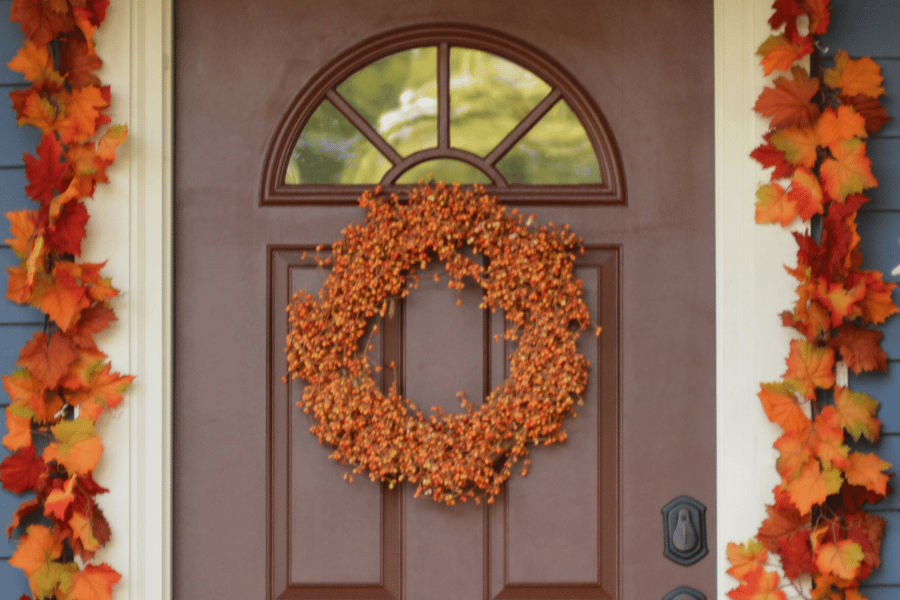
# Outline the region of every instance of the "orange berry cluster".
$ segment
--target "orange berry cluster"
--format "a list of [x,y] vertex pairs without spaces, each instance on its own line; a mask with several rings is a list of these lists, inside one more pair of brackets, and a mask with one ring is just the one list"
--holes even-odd
[[[479,186],[467,190],[442,183],[412,188],[406,201],[377,189],[363,194],[358,203],[369,212],[364,223],[347,226],[328,258],[317,257],[318,264],[331,272],[317,298],[301,289],[288,306],[290,329],[286,346],[289,374],[306,382],[299,405],[316,420],[310,431],[335,449],[330,457],[352,466],[353,475],[368,472],[370,479],[394,485],[405,480],[417,485],[416,496],[425,495],[449,505],[470,499],[492,501],[520,458],[528,468],[528,444],[561,442],[567,438],[562,422],[580,400],[587,381],[588,363],[576,346],[580,331],[590,324],[580,281],[574,275],[574,263],[582,241],[565,226],[530,228],[533,219],[503,208]],[[370,320],[392,314],[393,303],[407,296],[417,285],[418,273],[436,258],[445,266],[451,289],[461,289],[467,276],[483,287],[482,309],[501,310],[507,322],[505,338],[515,343],[506,381],[490,393],[478,409],[463,398],[464,413],[450,415],[436,408],[427,416],[397,390],[396,380],[384,391],[374,378],[365,338],[373,333]],[[467,248],[484,257],[484,265],[468,256]]]

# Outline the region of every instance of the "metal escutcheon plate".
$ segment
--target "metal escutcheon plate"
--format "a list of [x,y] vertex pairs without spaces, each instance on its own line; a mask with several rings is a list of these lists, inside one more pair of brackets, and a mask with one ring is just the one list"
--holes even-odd
[[698,501],[687,496],[681,496],[671,501],[662,509],[664,532],[664,554],[671,560],[679,564],[687,566],[696,563],[708,553],[705,517],[706,507]]

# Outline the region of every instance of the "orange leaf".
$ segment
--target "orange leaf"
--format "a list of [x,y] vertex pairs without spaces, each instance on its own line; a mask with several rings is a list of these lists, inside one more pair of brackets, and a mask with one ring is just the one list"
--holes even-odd
[[892,297],[892,292],[897,286],[896,282],[885,283],[881,271],[858,271],[853,277],[848,278],[848,282],[857,285],[861,282],[865,284],[865,295],[859,303],[863,319],[870,324],[881,324],[890,316],[900,311]]
[[775,87],[765,87],[753,109],[764,116],[771,118],[771,127],[777,128],[793,126],[808,127],[812,125],[818,117],[820,111],[819,106],[810,102],[819,90],[819,84],[817,78],[811,78],[803,67],[795,66],[791,70],[792,78],[779,77],[774,81]]
[[853,391],[841,386],[836,386],[834,394],[834,407],[840,418],[840,424],[856,442],[863,436],[871,442],[877,441],[880,433],[880,422],[875,416],[878,409],[878,402],[868,394]]
[[10,229],[12,238],[6,240],[6,242],[13,250],[18,258],[25,259],[30,253],[33,247],[34,237],[37,224],[37,213],[32,210],[23,210],[7,213],[7,217],[10,221],[11,225]]
[[90,519],[80,512],[74,511],[68,522],[72,530],[74,538],[74,545],[78,547],[77,552],[81,555],[84,560],[90,560],[94,554],[100,547],[100,543],[95,536],[93,530]]
[[53,58],[46,44],[36,44],[26,39],[15,57],[6,64],[10,70],[23,74],[26,80],[33,82],[38,82],[44,79],[50,79],[57,85],[63,84],[59,74],[55,71]]
[[808,399],[815,399],[815,388],[830,389],[834,384],[834,351],[830,348],[817,346],[802,340],[791,340],[791,351],[787,361],[788,369],[784,376],[787,383],[805,395]]
[[69,600],[110,600],[113,586],[119,582],[121,575],[106,564],[96,565],[90,564],[85,566],[83,570],[74,575],[71,590],[68,596]]
[[893,465],[873,453],[852,452],[849,457],[849,468],[844,469],[846,478],[850,484],[862,486],[882,496],[887,495],[887,483],[891,476],[882,472],[889,468]]
[[733,600],[786,600],[784,592],[778,588],[779,578],[778,574],[773,572],[768,572],[761,569],[749,572],[739,587],[728,592],[728,596]]
[[758,200],[756,204],[756,222],[762,224],[779,223],[783,226],[787,226],[793,221],[797,214],[796,202],[792,200],[780,185],[775,182],[758,188],[756,195]]
[[835,543],[829,542],[821,545],[816,554],[816,565],[823,575],[834,575],[842,579],[850,580],[855,578],[858,572],[864,555],[861,547],[857,542],[849,540],[842,540]]
[[854,138],[864,138],[868,136],[865,119],[850,106],[841,105],[836,110],[830,107],[825,109],[816,124],[816,133],[822,146],[831,146],[841,141],[845,141]]
[[53,277],[43,280],[42,285],[36,287],[32,303],[53,319],[64,333],[70,328],[82,309],[87,308],[90,302],[86,296],[86,291],[75,278],[65,262],[59,262],[54,265],[53,272]]
[[94,435],[94,423],[90,419],[80,418],[70,421],[63,421],[55,425],[51,429],[56,440],[48,445],[43,454],[45,462],[55,461],[65,467],[69,473],[86,474],[94,470],[102,454],[103,446],[100,438]]
[[809,169],[815,165],[817,159],[819,140],[817,129],[810,127],[787,127],[787,128],[775,130],[772,134],[770,139],[773,146],[784,153],[787,160],[792,164],[803,166]]
[[799,404],[792,390],[786,385],[782,383],[761,384],[761,390],[758,395],[768,419],[781,426],[785,431],[805,434],[811,426],[811,422]]
[[812,506],[824,503],[827,497],[839,491],[843,480],[840,470],[835,468],[827,468],[823,470],[817,461],[809,461],[802,466],[798,476],[781,485],[789,494],[791,500],[798,509],[801,515],[808,514]]
[[50,389],[56,387],[60,379],[68,370],[69,365],[79,357],[71,341],[59,332],[55,332],[49,339],[44,332],[37,332],[21,351],[16,366],[25,367]]
[[26,37],[40,44],[48,44],[61,33],[71,30],[73,26],[72,20],[67,11],[60,12],[53,9],[54,2],[47,2],[43,0],[13,0],[10,12],[10,20],[19,23],[21,29]]
[[813,48],[811,39],[807,36],[798,44],[791,43],[783,34],[771,36],[758,47],[756,54],[762,57],[760,63],[764,69],[764,74],[768,76],[775,70],[787,71],[794,63],[812,52]]
[[776,468],[785,480],[791,479],[795,477],[800,473],[801,469],[812,457],[812,450],[807,442],[807,435],[796,433],[798,432],[787,432],[774,442],[773,447],[780,452],[779,456],[776,460]]
[[876,98],[884,94],[883,80],[880,66],[868,56],[858,59],[851,59],[846,51],[840,49],[835,56],[835,67],[825,71],[824,82],[832,88],[840,88],[842,94],[850,96],[861,94],[871,97]]
[[52,515],[61,521],[65,519],[65,515],[68,509],[76,499],[73,493],[75,481],[75,476],[70,476],[67,480],[62,489],[53,489],[48,495],[44,504],[44,514],[48,516]]
[[861,192],[868,188],[877,187],[878,183],[871,171],[871,162],[866,153],[866,144],[859,139],[854,138],[833,144],[830,148],[833,158],[826,158],[823,162],[820,169],[823,188],[830,197],[843,203],[848,194]]
[[737,579],[744,579],[747,573],[754,570],[764,568],[768,555],[763,545],[758,541],[751,538],[745,543],[739,545],[732,543],[728,543],[726,551],[727,558],[732,566],[726,571],[731,575]]
[[14,414],[11,410],[6,409],[6,425],[8,432],[2,439],[3,446],[12,451],[14,451],[32,444],[31,427],[31,418]]
[[71,571],[75,567],[74,563],[66,563],[56,562],[61,555],[63,548],[62,543],[55,538],[50,529],[42,525],[30,525],[20,539],[17,551],[9,560],[10,564],[24,571],[27,575],[32,593],[37,598],[52,597],[58,587],[68,587],[71,580]]
[[67,96],[64,103],[65,109],[63,120],[59,127],[60,138],[63,143],[82,142],[95,134],[98,127],[106,120],[101,111],[109,107],[108,91],[96,86],[87,86],[82,88],[72,90]]
[[805,167],[801,166],[794,173],[791,183],[791,188],[788,194],[789,198],[795,202],[799,216],[806,222],[816,214],[824,213],[823,194],[817,177]]

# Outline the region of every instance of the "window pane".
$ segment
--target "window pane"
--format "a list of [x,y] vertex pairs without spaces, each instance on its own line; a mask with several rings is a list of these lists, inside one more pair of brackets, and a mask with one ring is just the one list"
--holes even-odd
[[565,102],[561,100],[498,162],[497,167],[510,183],[539,184],[568,184],[601,183],[601,178],[598,163],[588,136],[578,119]]
[[417,151],[437,146],[437,51],[435,47],[411,49],[393,54],[366,67],[351,76],[338,86],[337,90],[397,151],[403,157]]
[[490,179],[479,169],[467,163],[452,159],[438,159],[424,162],[417,165],[406,172],[398,179],[397,184],[416,184],[422,179],[430,180],[433,175],[434,181],[443,181],[447,183],[456,183],[467,184],[471,183],[490,184]]
[[358,130],[342,116],[331,103],[326,100],[315,110],[304,128],[292,153],[285,177],[285,183],[290,184],[314,183],[319,184],[353,183],[376,184],[391,166],[385,157],[366,140]]
[[473,49],[453,47],[450,51],[450,140],[451,146],[469,151],[479,156],[486,156],[550,91],[550,86],[536,75],[516,64],[492,54]]

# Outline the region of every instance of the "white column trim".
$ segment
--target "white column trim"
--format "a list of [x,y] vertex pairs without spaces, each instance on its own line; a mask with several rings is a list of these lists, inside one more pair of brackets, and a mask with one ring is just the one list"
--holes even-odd
[[771,0],[715,0],[716,251],[717,369],[717,545],[718,581],[716,597],[721,599],[738,582],[727,574],[726,546],[730,542],[740,543],[755,535],[765,515],[764,505],[772,503],[772,488],[780,481],[774,467],[775,455],[772,446],[778,431],[766,418],[757,397],[760,382],[777,380],[784,371],[790,334],[780,323],[779,313],[792,307],[795,283],[780,265],[793,264],[796,248],[791,235],[780,227],[755,225],[755,190],[769,177],[748,154],[761,143],[768,124],[751,111],[765,82],[755,49],[771,34],[767,22],[771,12]]

